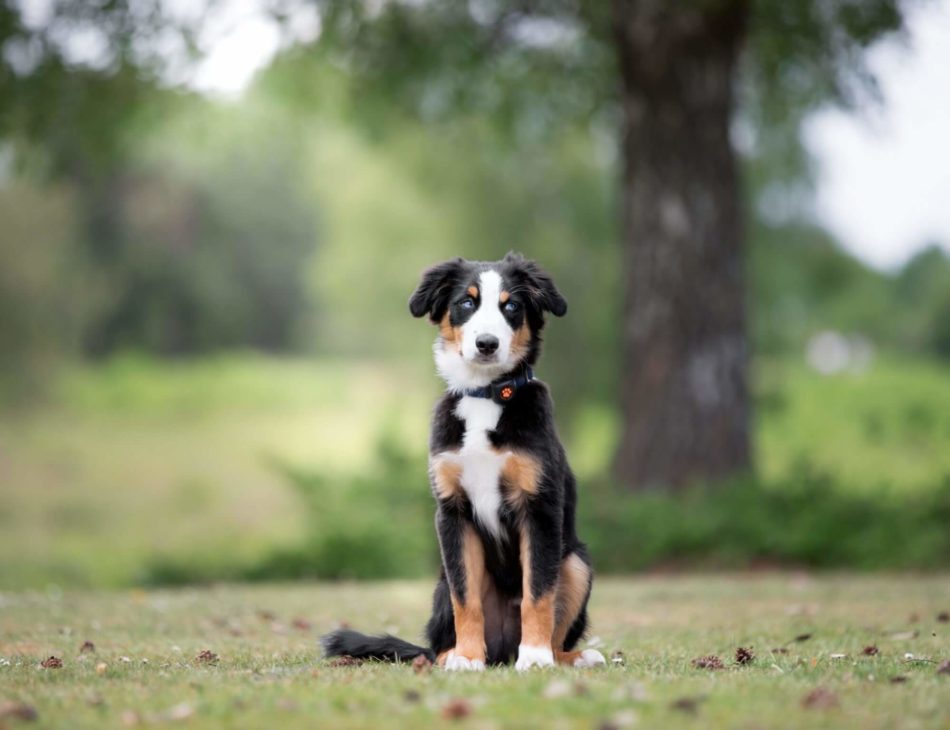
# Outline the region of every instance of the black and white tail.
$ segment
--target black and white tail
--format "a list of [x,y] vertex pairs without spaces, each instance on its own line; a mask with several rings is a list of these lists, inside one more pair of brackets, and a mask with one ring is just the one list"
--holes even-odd
[[412,660],[420,656],[425,656],[431,661],[435,661],[435,655],[431,650],[389,635],[371,636],[347,629],[341,629],[321,637],[321,644],[327,657],[340,656],[350,656],[360,659],[372,659],[395,662]]

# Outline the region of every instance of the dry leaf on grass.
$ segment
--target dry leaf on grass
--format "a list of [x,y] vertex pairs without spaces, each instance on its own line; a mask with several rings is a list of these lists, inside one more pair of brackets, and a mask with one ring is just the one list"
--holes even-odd
[[45,659],[41,662],[40,666],[45,669],[58,669],[63,667],[63,661],[59,658],[52,655]]
[[812,633],[803,633],[794,637],[792,641],[800,643],[807,641],[811,639],[813,635]]
[[88,653],[94,653],[96,650],[95,644],[87,639],[80,647],[79,651],[81,654]]
[[219,659],[218,655],[207,649],[200,652],[195,658],[195,663],[207,665],[213,665],[218,663]]
[[462,719],[472,714],[472,706],[470,702],[461,698],[456,698],[449,701],[442,709],[441,713],[443,718],[453,720]]
[[694,668],[712,670],[720,670],[724,668],[724,665],[721,659],[715,655],[706,655],[693,659],[691,663]]
[[866,656],[877,656],[879,653],[879,648],[875,645],[868,645],[863,648],[862,654]]
[[895,675],[888,680],[892,684],[902,684],[908,682],[909,677],[905,675]]
[[700,704],[704,699],[703,697],[699,696],[692,697],[686,696],[677,699],[670,703],[670,708],[682,712],[689,714],[696,714]]
[[37,721],[38,717],[37,710],[32,706],[22,702],[12,701],[0,702],[0,720],[8,718],[29,722]]
[[835,708],[840,704],[837,695],[833,692],[825,688],[819,687],[812,690],[804,696],[801,703],[804,708],[809,709],[822,709],[820,710]]
[[755,658],[755,655],[752,647],[738,647],[735,652],[735,660],[738,665],[748,665],[754,662]]
[[946,611],[942,611],[937,614],[936,618],[937,622],[942,623],[950,623],[950,612]]
[[417,674],[427,673],[431,670],[432,662],[424,655],[419,655],[413,660],[412,665],[413,671]]

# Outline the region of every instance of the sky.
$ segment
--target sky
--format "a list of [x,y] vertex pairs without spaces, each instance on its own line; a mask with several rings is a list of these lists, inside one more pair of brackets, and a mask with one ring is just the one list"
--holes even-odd
[[[817,113],[807,124],[805,140],[818,162],[817,215],[846,248],[871,265],[884,269],[897,268],[919,249],[933,242],[950,249],[950,0],[925,0],[912,5],[907,42],[888,39],[871,50],[870,63],[879,78],[885,105],[856,114],[830,110]],[[286,43],[311,40],[320,32],[315,2],[294,17],[288,37],[281,37],[276,26],[262,11],[262,0],[217,0],[215,11],[204,26],[198,42],[205,55],[197,68],[189,69],[183,81],[202,92],[223,97],[237,98],[253,77]],[[197,19],[202,5],[191,0],[163,0],[170,10],[184,18]],[[52,0],[23,0],[23,5],[38,23],[49,11]],[[90,42],[88,53],[95,52],[95,43]]]

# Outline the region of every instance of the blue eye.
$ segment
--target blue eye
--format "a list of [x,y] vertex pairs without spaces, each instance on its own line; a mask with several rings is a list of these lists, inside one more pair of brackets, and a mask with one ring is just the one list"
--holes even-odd
[[475,308],[475,304],[474,300],[470,298],[466,298],[461,301],[458,306],[462,309],[466,310],[470,310]]
[[504,304],[504,308],[505,312],[510,314],[514,314],[520,309],[520,305],[514,301],[510,300]]

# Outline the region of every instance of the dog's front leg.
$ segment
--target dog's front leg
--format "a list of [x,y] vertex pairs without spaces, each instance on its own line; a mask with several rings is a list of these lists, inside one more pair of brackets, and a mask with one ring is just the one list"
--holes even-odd
[[469,670],[480,671],[485,668],[486,654],[484,618],[482,603],[482,596],[485,579],[485,564],[483,547],[474,527],[462,512],[460,506],[451,502],[440,504],[436,519],[443,564],[449,585],[453,610],[456,639],[455,647],[440,658],[447,670]]
[[520,550],[523,580],[521,610],[522,630],[516,665],[516,670],[523,671],[535,666],[552,666],[554,662],[552,643],[555,620],[555,598],[561,555],[561,524],[557,517],[558,511],[551,505],[534,504],[527,508],[522,528]]

